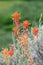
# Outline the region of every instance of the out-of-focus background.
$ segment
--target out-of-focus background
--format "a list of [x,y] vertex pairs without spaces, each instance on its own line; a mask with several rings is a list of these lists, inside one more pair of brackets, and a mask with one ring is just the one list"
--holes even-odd
[[[0,3],[0,50],[4,47],[9,47],[10,44],[12,44],[12,30],[13,26],[12,15],[14,12],[19,12],[21,15],[21,21],[22,23],[24,19],[25,21],[25,19],[30,21],[31,25],[32,26],[35,22],[37,26],[39,23],[39,19],[41,12],[43,15],[43,1],[41,0],[42,1],[37,0],[39,1],[35,0],[37,1],[33,0],[34,1],[30,0],[28,0],[22,1],[24,0],[20,1],[18,1],[14,0],[16,1],[11,1],[9,0],[5,1],[1,0]],[[43,16],[42,18],[42,25],[43,23]]]

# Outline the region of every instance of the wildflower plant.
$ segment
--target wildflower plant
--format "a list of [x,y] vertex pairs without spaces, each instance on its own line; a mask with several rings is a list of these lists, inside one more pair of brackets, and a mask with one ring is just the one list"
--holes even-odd
[[[42,32],[43,26],[42,28],[40,21],[41,23],[42,13],[40,18],[39,21],[39,27],[35,27],[37,26],[31,28],[31,33],[29,30],[30,22],[28,20],[24,20],[22,24],[20,21],[21,18],[20,13],[16,12],[12,15],[13,17],[12,16],[13,22],[13,24],[14,26],[12,30],[12,37],[13,43],[14,44],[10,45],[10,49],[6,48],[4,48],[0,54],[1,62],[0,60],[0,65],[37,65],[41,63],[43,65],[43,59],[42,61],[43,57],[43,39],[42,34],[43,36],[43,30]],[[4,60],[3,62],[2,64],[2,60]],[[40,31],[41,31],[41,32],[40,33]],[[40,60],[40,58],[41,58],[41,59]]]
[[[16,37],[19,42],[19,45],[21,47],[21,50],[18,51],[21,51],[20,58],[18,59],[19,60],[19,59],[21,60],[20,58],[23,58],[24,60],[27,59],[27,65],[33,65],[34,64],[34,61],[32,56],[30,50],[29,50],[30,48],[29,48],[28,35],[29,33],[28,33],[28,28],[30,24],[28,20],[25,20],[22,25],[22,23],[21,24],[19,19],[22,18],[19,16],[19,13],[16,13],[13,15],[13,23],[15,23],[16,26],[13,28],[13,33]],[[20,31],[22,26],[23,27],[23,32],[22,32],[22,35],[20,33],[21,33]],[[25,64],[25,63],[22,63]],[[22,55],[22,56],[21,56]],[[24,61],[23,62],[24,62]]]

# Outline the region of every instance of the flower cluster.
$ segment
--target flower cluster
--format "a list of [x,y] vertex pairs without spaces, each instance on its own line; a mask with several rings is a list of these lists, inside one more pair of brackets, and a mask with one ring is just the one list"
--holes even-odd
[[[20,13],[16,12],[13,14],[13,18],[12,19],[13,19],[14,28],[13,26],[12,33],[13,35],[12,35],[12,38],[13,38],[13,43],[14,45],[12,45],[10,46],[10,49],[6,48],[2,50],[2,54],[3,54],[5,61],[5,65],[34,65],[35,63],[33,54],[34,55],[34,51],[31,52],[31,50],[35,49],[31,45],[32,43],[36,43],[36,41],[38,40],[39,37],[39,27],[32,27],[31,32],[29,31],[29,27],[30,27],[30,21],[26,20],[23,21],[23,23],[20,22],[21,16],[20,16]],[[15,62],[13,63],[13,62]],[[16,38],[16,39],[15,38]],[[32,39],[31,39],[32,38]],[[14,39],[15,39],[15,40]],[[16,41],[16,42],[15,41]]]
[[[24,20],[22,24],[20,21],[21,18],[19,13],[17,11],[15,14],[14,12],[13,19],[13,23],[15,23],[15,27],[13,29],[13,33],[19,41],[21,46],[22,52],[22,54],[26,56],[27,57],[29,61],[28,60],[28,65],[33,65],[34,63],[33,57],[31,57],[31,52],[29,50],[30,48],[28,47],[30,47],[28,43],[28,37],[29,33],[28,28],[29,30],[30,22],[28,20]],[[36,27],[32,29],[32,32],[36,37],[38,33],[38,28]],[[23,27],[22,31],[23,29],[22,35],[20,34],[21,32],[20,33],[21,27]]]

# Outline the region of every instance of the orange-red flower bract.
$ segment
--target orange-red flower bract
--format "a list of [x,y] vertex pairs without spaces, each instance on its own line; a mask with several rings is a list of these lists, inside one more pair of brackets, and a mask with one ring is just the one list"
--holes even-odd
[[7,58],[8,54],[8,49],[6,47],[4,50],[3,48],[3,52],[4,56],[6,56]]
[[13,20],[16,22],[20,20],[20,14],[17,12],[16,11],[13,15]]
[[13,32],[16,36],[17,34],[17,29],[18,31],[17,27],[15,27],[13,28]]
[[32,34],[37,34],[38,32],[38,28],[36,27],[34,27],[32,31],[34,33]]
[[12,50],[9,51],[9,56],[12,56],[14,53],[14,51]]
[[23,26],[26,28],[28,28],[28,27],[30,24],[28,20],[26,20],[23,22]]
[[21,40],[22,44],[26,45],[28,43],[27,36],[28,35],[23,35],[21,38]]
[[32,30],[33,34],[38,38],[38,28],[36,27],[35,26]]

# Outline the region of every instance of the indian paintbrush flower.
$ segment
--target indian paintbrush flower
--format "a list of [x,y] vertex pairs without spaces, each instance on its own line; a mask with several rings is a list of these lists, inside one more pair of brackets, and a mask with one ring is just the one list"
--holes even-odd
[[36,27],[35,26],[32,30],[33,34],[37,37],[38,37],[38,28]]
[[6,48],[4,49],[2,50],[4,51],[2,51],[5,58],[6,64],[7,65],[8,65],[8,49]]
[[6,47],[4,50],[3,48],[3,52],[4,56],[6,56],[7,58],[8,54],[8,49]]
[[19,13],[17,12],[16,11],[13,15],[13,20],[16,25],[16,26],[20,25],[20,21],[19,23],[20,18],[21,18]]
[[23,23],[24,28],[28,28],[30,24],[28,20],[25,20]]
[[17,12],[16,11],[13,15],[14,22],[15,21],[21,20],[20,19],[20,14]]
[[13,50],[9,50],[9,56],[13,56],[14,55],[14,51]]
[[17,29],[18,31],[17,27],[15,27],[13,28],[13,32],[16,36],[17,34]]

